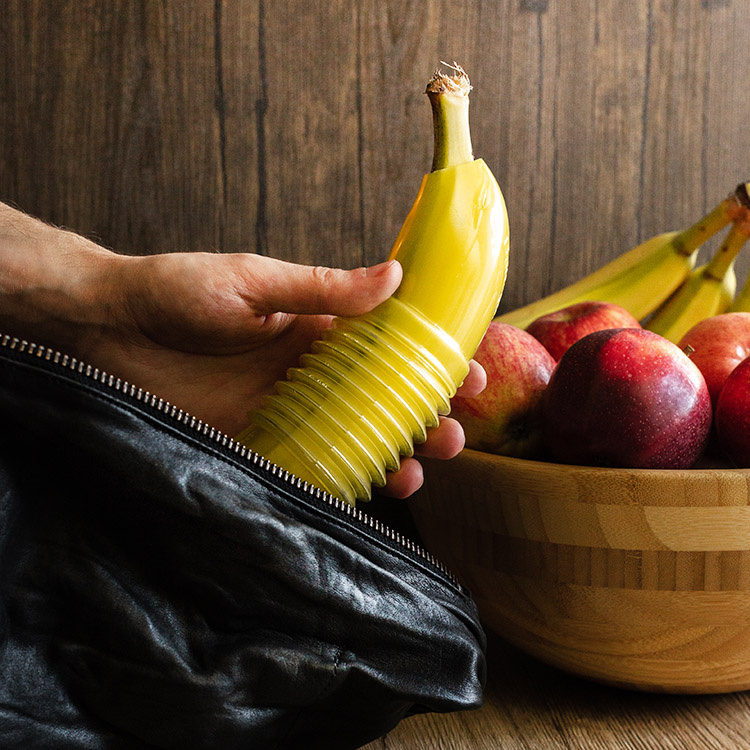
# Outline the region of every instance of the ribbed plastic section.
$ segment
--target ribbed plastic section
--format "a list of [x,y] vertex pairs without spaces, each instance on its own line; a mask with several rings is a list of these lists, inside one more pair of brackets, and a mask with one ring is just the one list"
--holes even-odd
[[[371,485],[383,486],[386,471],[398,468],[400,456],[412,455],[414,443],[425,441],[427,428],[437,426],[439,415],[449,413],[451,398],[468,371],[468,362],[452,339],[394,297],[367,315],[352,319],[336,319],[334,324],[301,360],[301,367],[290,370],[286,381],[278,383],[274,394],[266,397],[261,408],[252,415],[253,423],[285,443],[285,449],[314,471],[314,478],[323,488],[349,502],[370,498]],[[254,448],[251,437],[246,444]]]

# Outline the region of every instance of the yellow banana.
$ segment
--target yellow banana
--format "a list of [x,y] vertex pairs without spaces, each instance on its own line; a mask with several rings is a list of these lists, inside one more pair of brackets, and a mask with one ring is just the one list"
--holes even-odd
[[685,283],[654,314],[645,327],[676,343],[680,341],[684,334],[700,320],[725,312],[732,302],[736,289],[736,278],[734,267],[736,256],[747,241],[750,234],[750,223],[737,221],[733,223],[720,247],[709,262],[692,271]]
[[750,201],[747,184],[741,184],[736,191],[695,224],[681,231],[667,232],[654,236],[573,284],[525,306],[497,316],[497,320],[524,328],[538,317],[570,305],[589,300],[612,302],[624,307],[638,320],[643,320],[656,310],[683,283],[694,268],[700,245],[731,222],[741,205]]
[[485,162],[472,156],[468,115],[469,77],[456,65],[456,77],[436,73],[427,88],[433,108],[435,158],[390,253],[403,267],[403,281],[394,295],[372,311],[357,318],[338,319],[283,380],[250,417],[251,424],[236,440],[297,477],[351,504],[370,498],[371,486],[384,484],[387,470],[399,467],[399,456],[411,455],[414,443],[424,441],[427,427],[438,425],[439,415],[450,411],[450,399],[469,370],[469,363],[498,306],[507,274],[509,241],[505,202],[496,181]]

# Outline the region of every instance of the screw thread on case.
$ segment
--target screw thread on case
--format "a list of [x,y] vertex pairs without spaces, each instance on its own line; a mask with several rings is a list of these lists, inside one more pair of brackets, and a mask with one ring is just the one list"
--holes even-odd
[[[414,443],[425,440],[427,428],[437,426],[439,414],[448,414],[450,400],[468,370],[468,362],[451,338],[393,297],[368,314],[354,319],[339,319],[301,360],[302,367],[290,369],[287,380],[277,384],[275,393],[265,398],[262,407],[254,413],[253,425],[237,438],[273,461],[348,502],[370,499],[372,485],[383,486],[386,471],[398,468],[400,456],[412,455]],[[409,318],[410,324],[394,329],[389,323],[394,317],[402,322]]]

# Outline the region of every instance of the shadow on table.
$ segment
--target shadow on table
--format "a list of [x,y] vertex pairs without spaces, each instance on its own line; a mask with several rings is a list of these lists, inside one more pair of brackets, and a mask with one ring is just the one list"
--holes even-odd
[[[610,686],[572,675],[527,655],[492,633],[488,633],[488,681],[484,711],[497,714],[491,724],[497,727],[507,727],[518,742],[517,747],[630,748],[665,748],[705,750],[722,748],[740,750],[750,747],[750,692],[704,695],[679,695],[643,692]],[[496,737],[507,742],[512,736]]]

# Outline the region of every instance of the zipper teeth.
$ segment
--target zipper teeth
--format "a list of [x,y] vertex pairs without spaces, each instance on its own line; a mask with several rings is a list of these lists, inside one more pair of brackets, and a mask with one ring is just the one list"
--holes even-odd
[[257,453],[251,450],[224,433],[157,396],[122,379],[57,350],[3,333],[0,347],[28,355],[54,364],[95,381],[152,408],[194,430],[275,477],[291,484],[300,490],[382,535],[426,561],[458,586],[456,576],[439,560],[423,547],[360,509],[323,490],[303,480]]

